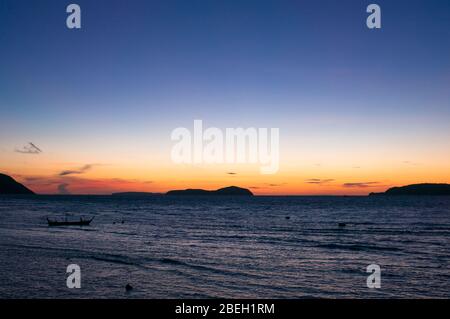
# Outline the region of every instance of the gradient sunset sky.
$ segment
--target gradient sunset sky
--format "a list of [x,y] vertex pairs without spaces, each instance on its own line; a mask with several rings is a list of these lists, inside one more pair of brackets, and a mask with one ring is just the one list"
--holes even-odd
[[[424,182],[450,182],[450,4],[449,0],[413,1],[312,0],[308,1],[260,0],[108,1],[0,0],[0,172],[11,175],[38,193],[106,194],[119,191],[138,191],[161,192],[189,187],[211,189],[232,185],[250,188],[255,194],[365,194],[394,186]],[[274,175],[260,175],[259,164],[213,165],[175,165],[170,158],[172,130],[178,127],[192,128],[194,119],[202,119],[205,127],[275,127],[280,129],[280,171]],[[371,3],[380,4],[382,11],[382,30],[369,30],[366,26],[366,6]],[[69,30],[66,26],[66,5],[78,3],[82,10],[82,30]],[[29,146],[30,142],[42,151]]]

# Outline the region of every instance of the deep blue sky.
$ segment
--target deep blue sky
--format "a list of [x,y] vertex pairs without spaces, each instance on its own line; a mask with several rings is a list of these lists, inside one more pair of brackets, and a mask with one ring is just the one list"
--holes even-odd
[[[1,43],[0,60],[2,99],[26,111],[61,110],[61,105],[50,105],[61,96],[73,101],[95,99],[106,104],[128,101],[132,103],[147,99],[157,102],[182,99],[177,107],[184,110],[183,101],[199,102],[203,99],[219,102],[229,99],[255,99],[256,104],[269,98],[291,100],[300,95],[304,97],[329,96],[336,98],[348,96],[347,89],[352,88],[357,96],[365,96],[374,91],[396,97],[419,90],[438,98],[441,86],[448,83],[430,83],[430,79],[436,79],[450,68],[450,1],[378,1],[383,11],[383,29],[375,32],[365,28],[365,8],[371,1],[119,1],[76,1],[83,10],[83,30],[68,30],[65,26],[65,7],[70,1],[2,1],[0,17]],[[188,103],[190,107],[201,109],[210,107],[201,103]],[[83,103],[77,104],[77,108],[88,107]],[[390,90],[394,84],[397,92]],[[38,103],[28,103],[30,98]],[[91,113],[96,110],[89,106]]]

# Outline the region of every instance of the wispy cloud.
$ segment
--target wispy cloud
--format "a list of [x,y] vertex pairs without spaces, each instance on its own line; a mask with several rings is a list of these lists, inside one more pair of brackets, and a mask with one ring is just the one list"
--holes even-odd
[[30,142],[24,146],[20,149],[15,149],[15,152],[23,154],[34,154],[34,155],[42,153],[43,151],[33,143],[31,142]]
[[94,165],[90,164],[88,164],[78,169],[72,170],[65,170],[59,173],[58,175],[61,176],[66,176],[71,175],[82,174],[90,170]]
[[269,189],[274,187],[278,187],[288,184],[286,183],[265,183],[258,186],[251,186],[247,188],[254,189]]
[[270,183],[265,185],[268,185],[266,186],[273,187],[279,187],[284,185],[288,183]]
[[36,177],[32,176],[34,177],[26,177],[22,178],[25,180],[23,181],[30,182],[38,182],[43,180],[43,177]]
[[92,179],[83,177],[83,175],[65,175],[61,176],[59,175],[47,176],[21,176],[18,180],[22,181],[27,186],[38,193],[45,194],[109,194],[114,192],[131,191],[154,191],[151,189],[157,186],[151,186],[155,183],[152,181],[145,181],[134,179],[108,178]]
[[375,187],[380,186],[379,183],[380,182],[373,181],[371,182],[358,182],[344,183],[342,186],[346,188],[362,188]]
[[120,178],[90,178],[84,174],[98,166],[107,165],[102,163],[85,164],[77,168],[63,170],[51,175],[22,175],[16,174],[13,176],[37,193],[46,194],[109,194],[114,192],[135,191],[153,191],[158,187],[155,182],[149,179],[145,180]]
[[334,181],[334,179],[322,179],[314,178],[312,179],[308,179],[304,181],[309,184],[319,185],[323,185],[328,184]]

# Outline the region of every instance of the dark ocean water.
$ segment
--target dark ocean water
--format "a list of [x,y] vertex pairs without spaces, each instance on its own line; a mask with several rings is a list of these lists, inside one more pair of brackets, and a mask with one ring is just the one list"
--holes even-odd
[[[0,197],[0,298],[7,298],[253,298],[406,298],[450,298],[450,197],[285,197],[217,198],[181,197],[121,198],[106,196],[38,196],[34,197]],[[66,216],[74,218],[96,216],[90,227],[48,228],[45,217]],[[66,284],[66,266],[75,263],[81,267],[82,289],[67,289]],[[377,263],[381,268],[381,289],[368,289],[366,283],[366,266]],[[124,288],[129,282],[135,289],[127,293]],[[337,227],[340,222],[348,223],[344,230]]]

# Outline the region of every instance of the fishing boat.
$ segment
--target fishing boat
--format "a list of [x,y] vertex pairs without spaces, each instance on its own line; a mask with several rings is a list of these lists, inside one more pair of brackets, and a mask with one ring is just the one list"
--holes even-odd
[[48,226],[89,226],[92,221],[95,217],[93,217],[89,220],[84,220],[81,218],[77,221],[66,221],[68,220],[63,221],[51,220],[48,218],[47,217]]

